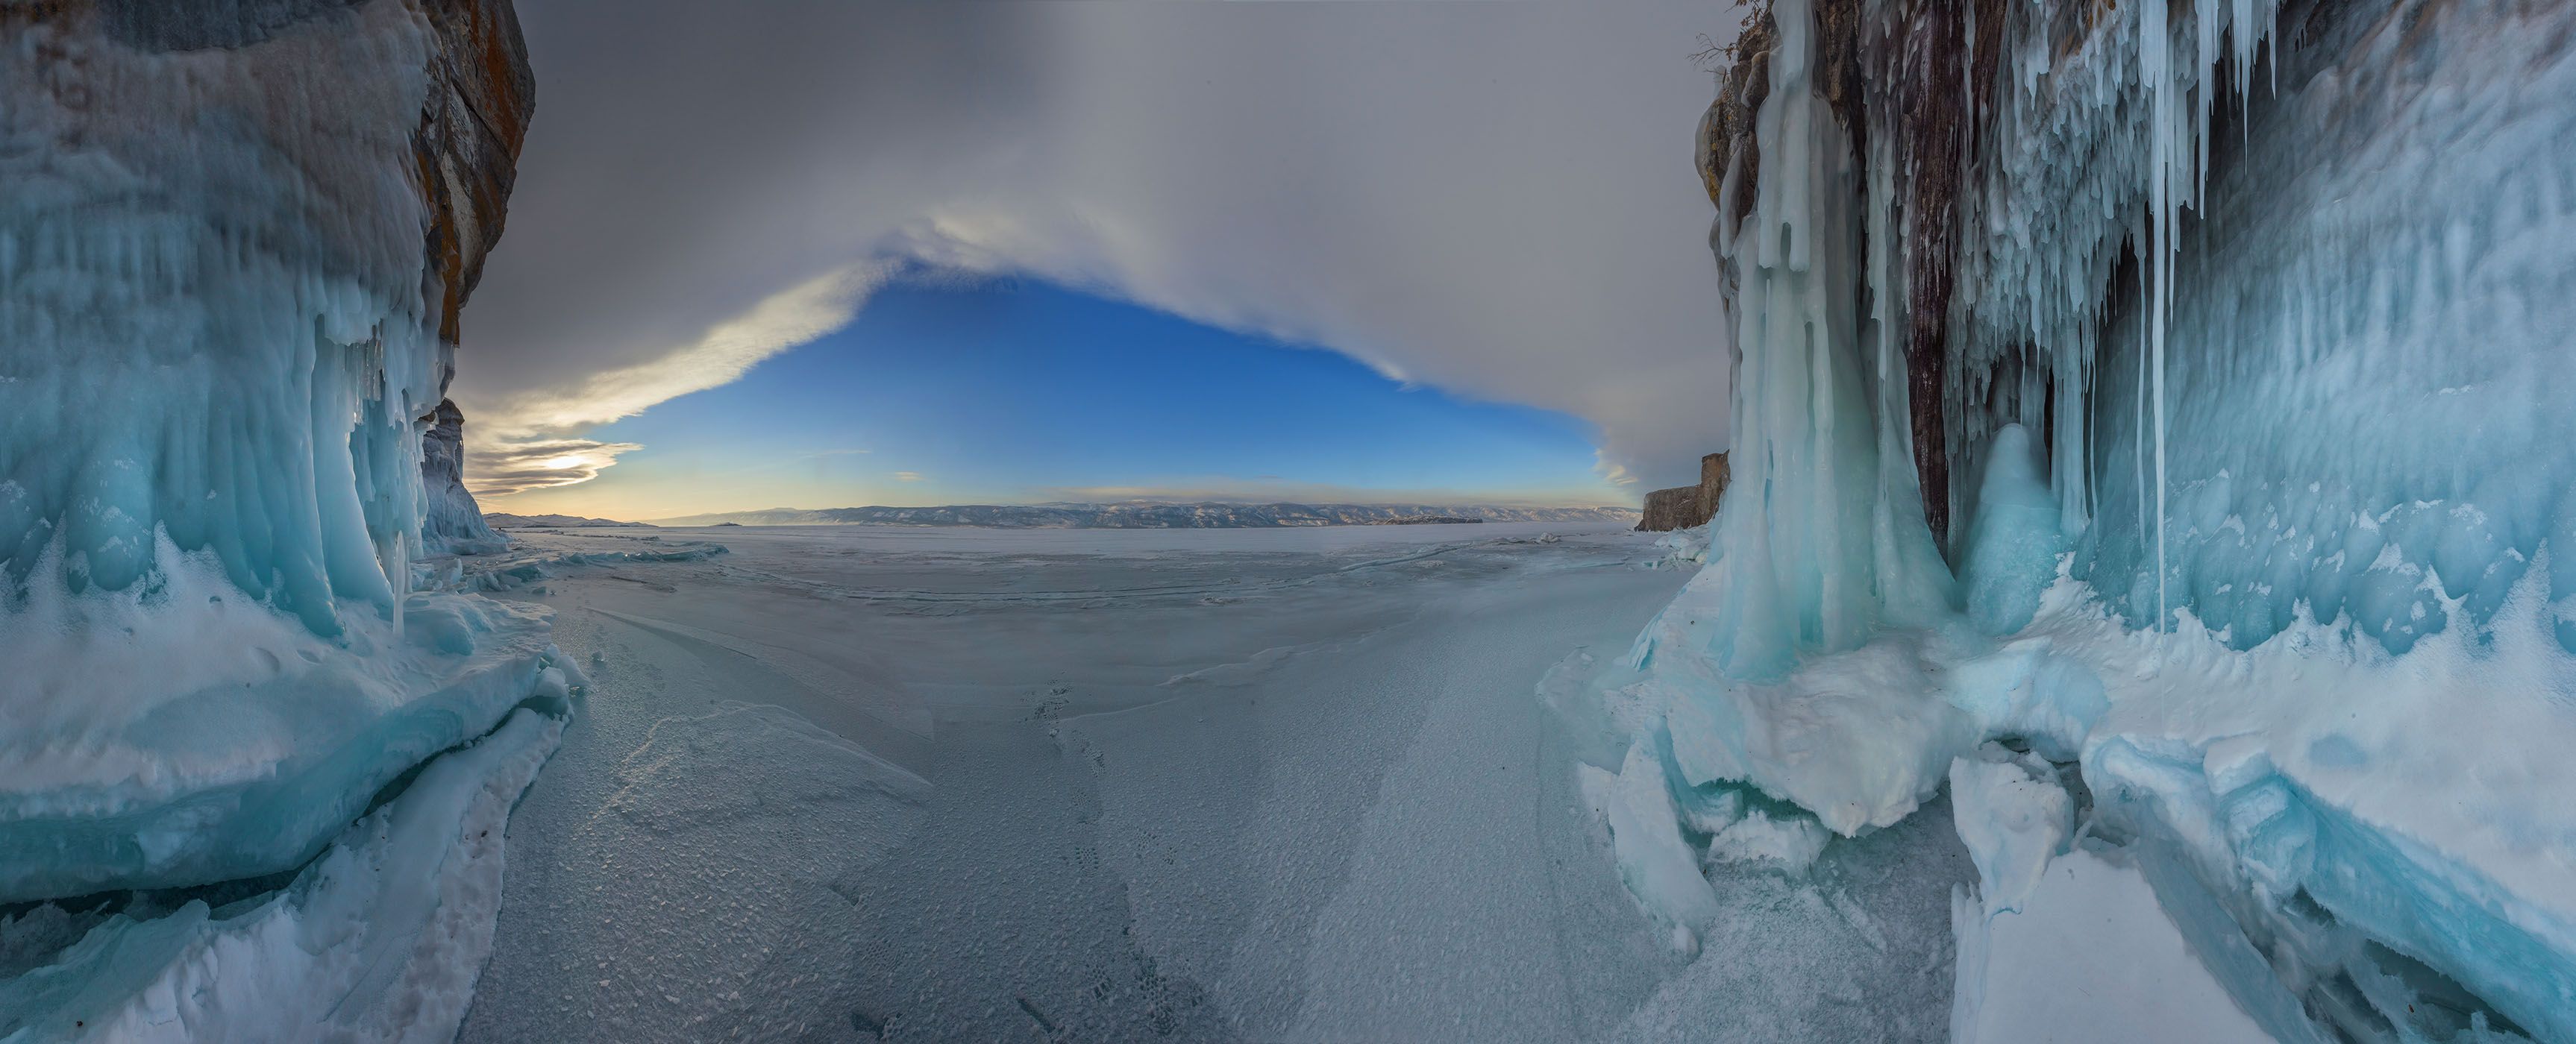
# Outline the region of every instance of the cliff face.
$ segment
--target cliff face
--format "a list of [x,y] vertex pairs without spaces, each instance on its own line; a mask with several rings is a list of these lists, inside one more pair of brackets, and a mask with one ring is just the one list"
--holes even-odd
[[1652,491],[1645,496],[1642,519],[1636,529],[1642,531],[1667,531],[1703,525],[1712,519],[1721,503],[1730,476],[1727,453],[1716,453],[1703,456],[1701,480],[1698,484]]
[[[414,0],[422,5],[435,33],[430,99],[414,142],[419,180],[431,218],[425,245],[439,299],[439,336],[442,346],[441,395],[453,376],[453,351],[460,338],[460,312],[480,277],[483,260],[500,238],[518,156],[534,109],[534,84],[519,26],[508,0]],[[507,540],[489,528],[462,482],[462,414],[444,397],[424,422],[422,471],[427,503],[421,538],[426,550],[473,553],[496,549]]]

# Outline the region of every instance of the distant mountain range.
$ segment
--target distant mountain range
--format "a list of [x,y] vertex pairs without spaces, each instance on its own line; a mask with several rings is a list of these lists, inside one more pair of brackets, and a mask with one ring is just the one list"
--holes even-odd
[[1620,507],[1513,507],[1489,505],[1388,505],[1206,502],[1198,503],[1123,502],[1022,505],[961,505],[930,507],[865,507],[830,509],[773,509],[696,515],[655,520],[654,524],[668,526],[705,526],[731,523],[750,526],[783,525],[983,526],[998,528],[1094,528],[1098,529],[1253,528],[1436,522],[1634,522],[1640,515],[1636,509]]
[[650,527],[648,523],[630,522],[555,514],[521,515],[504,512],[485,512],[482,516],[488,525],[500,528],[588,527]]

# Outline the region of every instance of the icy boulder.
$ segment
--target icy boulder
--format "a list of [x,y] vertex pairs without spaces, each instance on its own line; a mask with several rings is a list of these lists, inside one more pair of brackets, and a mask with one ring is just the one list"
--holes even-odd
[[0,740],[0,902],[82,895],[114,888],[183,886],[273,873],[302,863],[414,765],[495,728],[512,709],[553,690],[560,715],[564,665],[551,645],[548,610],[457,593],[425,592],[407,596],[402,630],[379,620],[349,629],[335,645],[227,588],[213,563],[170,555],[166,541],[164,595],[195,610],[186,614],[158,613],[146,598],[114,595],[53,596],[32,612],[50,626],[0,633],[0,660],[18,666]]

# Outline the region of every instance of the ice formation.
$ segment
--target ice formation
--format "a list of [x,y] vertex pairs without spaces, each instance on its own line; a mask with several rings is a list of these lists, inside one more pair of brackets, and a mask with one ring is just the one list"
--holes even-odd
[[0,5],[0,357],[0,768],[0,1025],[6,1039],[303,1038],[371,1024],[437,1037],[453,1027],[488,936],[499,822],[559,733],[577,677],[552,649],[545,613],[441,587],[419,559],[478,537],[471,501],[434,505],[423,484],[423,444],[452,368],[456,312],[497,232],[528,96],[524,57],[507,3],[374,0],[368,3]]
[[[1718,253],[1737,363],[1733,490],[1698,575],[1601,686],[1603,726],[1660,769],[1683,843],[1716,852],[1691,807],[1724,795],[1788,803],[1845,837],[1893,824],[1946,786],[1983,883],[1959,908],[1961,1039],[2010,1039],[2019,1018],[2079,1018],[2019,995],[2081,980],[2082,962],[2029,960],[2077,937],[2135,946],[2168,1001],[2216,1019],[2186,1034],[2436,1040],[2501,1032],[2576,1041],[2576,775],[2562,756],[2576,736],[2576,438],[2558,345],[2576,312],[2576,6],[2473,1],[2043,3],[1777,0],[1750,37],[1749,67],[1707,122]],[[1620,839],[1613,844],[1644,905],[1687,928],[1689,888],[1665,881],[1666,842]]]

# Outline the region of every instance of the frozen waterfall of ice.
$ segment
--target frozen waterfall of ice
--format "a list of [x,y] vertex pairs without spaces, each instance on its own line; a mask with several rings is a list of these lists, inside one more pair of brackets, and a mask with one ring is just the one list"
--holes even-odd
[[[1811,80],[1814,18],[1804,0],[1779,0],[1769,93],[1756,115],[1760,198],[1742,225],[1715,232],[1738,360],[1733,488],[1699,574],[1600,687],[1601,728],[1630,746],[1608,805],[1615,849],[1642,905],[1687,932],[1704,906],[1678,871],[1717,846],[1693,816],[1728,803],[1780,802],[1843,837],[1891,825],[1944,788],[1985,880],[1958,908],[1961,1039],[1998,1039],[2075,1019],[2206,1039],[2457,1039],[2501,1033],[2576,1039],[2576,640],[2576,391],[2558,363],[2576,302],[2576,7],[2483,0],[2297,5],[2294,25],[2273,1],[2118,4],[2070,34],[2052,5],[2008,5],[1998,96],[1976,133],[1982,171],[1963,190],[1945,432],[1954,470],[1954,578],[1921,520],[1894,336],[1912,250],[1886,106],[1874,106],[1862,158]],[[2075,987],[2152,983],[2161,1007],[2201,1021],[2119,1024],[2124,1007],[2054,1004]],[[2143,963],[2095,970],[2070,956],[2116,939]]]
[[554,742],[578,677],[556,661],[544,611],[414,584],[424,516],[420,420],[438,404],[449,351],[437,332],[441,286],[423,251],[428,215],[414,149],[431,63],[432,27],[413,4],[377,1],[304,12],[260,39],[181,49],[85,6],[10,22],[0,41],[0,413],[0,837],[0,1039],[291,1039],[391,1025],[434,1039],[452,1031],[488,940],[498,871],[497,825]]

